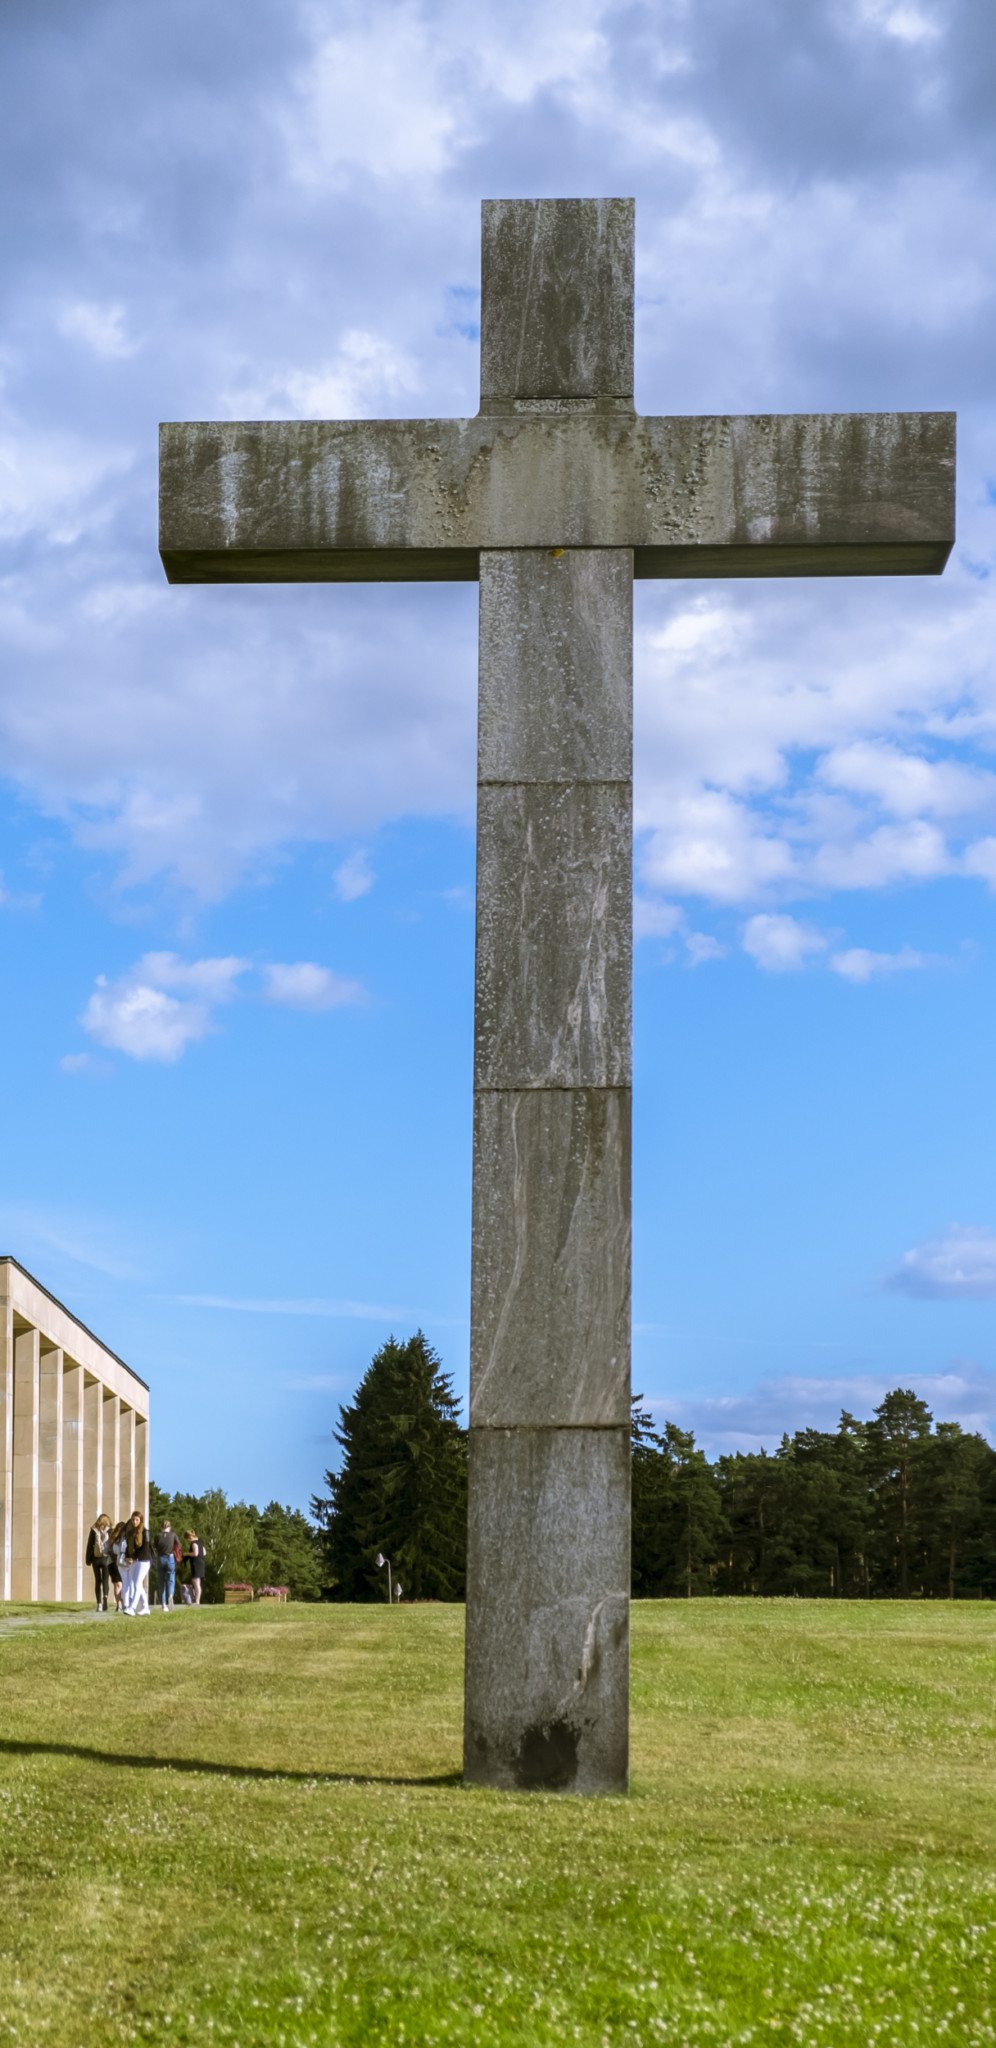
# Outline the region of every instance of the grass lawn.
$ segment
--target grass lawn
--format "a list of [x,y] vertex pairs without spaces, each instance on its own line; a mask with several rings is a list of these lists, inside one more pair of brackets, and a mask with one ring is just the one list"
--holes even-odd
[[0,1611],[0,2048],[117,2048],[117,2044],[279,2044],[520,2043],[799,2043],[845,2048],[994,2043],[995,1912],[994,1613],[990,1606],[707,1601],[637,1604],[633,1614],[633,1783],[631,1796],[597,1801],[464,1790],[459,1781],[463,1610],[259,1606],[6,1631]]

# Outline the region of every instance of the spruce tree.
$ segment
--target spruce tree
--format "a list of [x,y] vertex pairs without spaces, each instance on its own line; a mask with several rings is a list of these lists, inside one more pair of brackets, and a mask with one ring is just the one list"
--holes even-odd
[[451,1381],[420,1330],[404,1344],[390,1338],[373,1357],[352,1403],[342,1407],[334,1435],[342,1453],[340,1468],[324,1474],[328,1493],[311,1504],[323,1531],[323,1548],[335,1598],[349,1601],[384,1600],[385,1580],[375,1561],[378,1551],[388,1556],[408,1598],[456,1600],[464,1595],[466,1548],[466,1433],[461,1427]]

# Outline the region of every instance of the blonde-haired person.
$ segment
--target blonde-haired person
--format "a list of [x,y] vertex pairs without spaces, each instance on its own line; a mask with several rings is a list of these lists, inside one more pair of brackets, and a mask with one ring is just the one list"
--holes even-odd
[[203,1580],[206,1558],[205,1549],[195,1531],[189,1530],[185,1532],[185,1547],[184,1560],[190,1567],[190,1577],[189,1588],[191,1604],[197,1605],[201,1604]]
[[150,1613],[147,1586],[152,1554],[148,1531],[141,1511],[135,1508],[125,1525],[126,1558],[122,1570],[123,1588],[123,1610],[126,1615],[133,1616]]
[[97,1613],[107,1613],[111,1550],[110,1518],[106,1513],[100,1513],[95,1519],[89,1530],[85,1554],[85,1563],[93,1569]]

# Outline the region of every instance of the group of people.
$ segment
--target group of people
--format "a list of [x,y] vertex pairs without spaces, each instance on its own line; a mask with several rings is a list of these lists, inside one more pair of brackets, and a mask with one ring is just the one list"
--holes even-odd
[[140,1510],[135,1510],[126,1520],[113,1526],[107,1513],[99,1514],[90,1528],[84,1560],[93,1570],[97,1613],[107,1613],[113,1592],[113,1611],[129,1617],[149,1613],[149,1575],[155,1562],[157,1596],[163,1612],[173,1612],[178,1568],[190,1567],[179,1591],[184,1604],[200,1605],[206,1561],[206,1548],[193,1529],[185,1532],[183,1543],[166,1519],[154,1539]]

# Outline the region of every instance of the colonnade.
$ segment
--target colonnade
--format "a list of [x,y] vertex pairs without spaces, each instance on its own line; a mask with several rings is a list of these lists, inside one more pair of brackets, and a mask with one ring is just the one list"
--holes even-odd
[[149,1394],[146,1384],[11,1257],[0,1260],[0,1599],[18,1601],[74,1601],[86,1597],[90,1589],[83,1561],[88,1531],[97,1513],[106,1512],[114,1522],[138,1507],[147,1514]]

